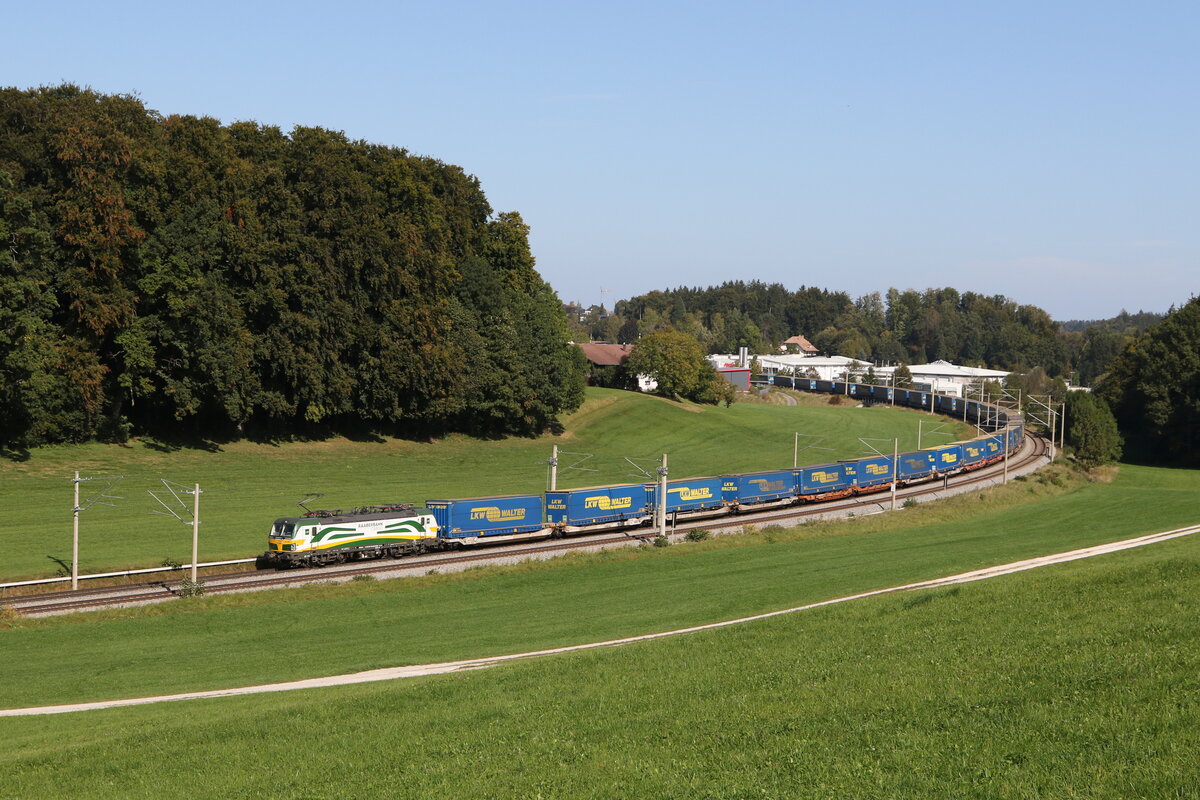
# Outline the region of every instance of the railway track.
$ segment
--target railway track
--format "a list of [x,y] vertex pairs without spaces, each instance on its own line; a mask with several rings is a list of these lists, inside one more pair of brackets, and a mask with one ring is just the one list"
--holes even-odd
[[[658,533],[653,529],[641,528],[604,534],[589,534],[526,543],[474,547],[463,551],[432,553],[395,560],[383,559],[310,569],[296,569],[277,572],[244,571],[203,576],[205,594],[260,590],[381,575],[396,577],[428,574],[432,571],[455,571],[479,564],[552,557],[575,550],[599,549],[650,542]],[[0,604],[31,617],[160,602],[182,596],[182,580],[170,580],[0,598]],[[672,527],[670,537],[681,537],[696,529],[716,533],[736,531],[747,525],[792,525],[813,519],[884,512],[890,505],[890,492],[886,492],[805,506],[791,506],[753,513],[727,514],[714,518],[691,520]],[[897,490],[897,503],[912,499],[935,499],[949,493],[959,493],[995,483],[1005,468],[1002,462],[980,470]],[[1009,474],[1031,471],[1047,454],[1048,446],[1042,438],[1026,436],[1020,453],[1008,463]]]

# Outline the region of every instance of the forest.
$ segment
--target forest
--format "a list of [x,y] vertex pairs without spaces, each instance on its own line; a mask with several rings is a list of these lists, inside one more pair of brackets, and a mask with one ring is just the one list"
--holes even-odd
[[520,214],[493,212],[477,180],[459,167],[316,127],[295,127],[289,134],[269,125],[156,113],[136,98],[66,86],[0,90],[0,294],[0,445],[19,446],[99,438],[119,441],[142,432],[207,438],[306,435],[358,429],[426,437],[457,430],[481,435],[536,434],[582,402],[584,369],[578,349],[570,346],[559,299],[536,270]]
[[617,302],[611,315],[595,309],[567,309],[574,336],[629,344],[645,333],[670,327],[693,335],[711,353],[731,353],[746,345],[752,353],[766,353],[789,336],[803,335],[824,352],[882,363],[918,364],[941,359],[965,365],[1020,371],[1034,367],[1078,385],[1089,385],[1101,377],[1116,356],[1161,315],[1147,313],[1123,314],[1109,321],[1058,324],[1040,307],[1019,304],[1005,296],[989,296],[947,288],[874,292],[852,299],[850,294],[803,286],[792,292],[779,283],[728,281],[716,287],[661,290]]

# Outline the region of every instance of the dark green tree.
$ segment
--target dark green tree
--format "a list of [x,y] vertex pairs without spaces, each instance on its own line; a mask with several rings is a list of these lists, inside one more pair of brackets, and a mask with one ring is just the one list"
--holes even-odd
[[1118,357],[1097,390],[1102,399],[1108,402],[1127,441],[1137,439],[1150,459],[1200,465],[1200,298],[1192,298],[1186,305],[1169,313],[1163,321],[1150,328]]
[[1089,469],[1098,466],[1115,462],[1121,457],[1123,442],[1118,430],[1116,421],[1106,403],[1089,392],[1077,391],[1067,393],[1065,412],[1067,416],[1067,445],[1073,449],[1075,457],[1080,464]]
[[162,117],[133,98],[62,86],[32,90],[0,89],[0,231],[7,246],[0,256],[0,443],[35,443],[153,431],[220,437],[254,431],[282,435],[360,428],[424,436],[458,429],[488,435],[535,433],[554,426],[556,415],[582,402],[580,355],[569,345],[558,299],[535,270],[526,227],[516,214],[494,215],[476,179],[458,167],[318,128],[297,127],[288,135],[273,127],[185,116]]
[[717,396],[715,381],[723,381],[705,357],[700,343],[692,337],[671,329],[665,329],[644,335],[639,340],[625,363],[626,372],[636,375],[648,375],[657,381],[657,393],[670,397],[678,397],[714,403],[724,399],[723,393]]

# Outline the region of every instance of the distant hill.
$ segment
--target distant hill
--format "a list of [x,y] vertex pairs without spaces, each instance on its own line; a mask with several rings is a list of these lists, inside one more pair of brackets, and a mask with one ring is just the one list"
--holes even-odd
[[1103,320],[1074,320],[1056,323],[1063,332],[1082,332],[1090,328],[1108,331],[1113,331],[1130,335],[1138,335],[1151,326],[1161,321],[1166,315],[1161,313],[1138,311],[1135,315],[1122,310],[1120,314],[1112,318]]

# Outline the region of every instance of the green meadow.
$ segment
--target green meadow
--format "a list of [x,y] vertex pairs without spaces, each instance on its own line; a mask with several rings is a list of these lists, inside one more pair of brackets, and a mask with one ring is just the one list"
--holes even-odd
[[[51,576],[70,560],[72,528],[72,476],[77,469],[83,477],[123,476],[111,505],[95,504],[80,515],[80,572],[89,573],[190,561],[191,527],[151,511],[163,510],[147,493],[148,489],[164,496],[162,478],[188,487],[201,484],[201,561],[251,557],[264,550],[266,534],[274,518],[298,513],[297,503],[310,491],[325,495],[310,507],[345,508],[367,504],[544,491],[549,476],[546,461],[554,444],[563,450],[558,485],[563,488],[645,480],[628,458],[650,472],[667,452],[672,476],[685,477],[791,466],[796,432],[802,435],[800,463],[818,463],[867,454],[860,437],[889,440],[873,444],[887,450],[893,437],[899,437],[901,450],[916,448],[919,424],[924,428],[924,445],[971,436],[969,427],[904,410],[806,403],[793,407],[757,402],[736,403],[731,408],[698,406],[613,390],[590,389],[584,407],[566,419],[562,435],[486,442],[457,435],[429,443],[392,439],[265,443],[242,442],[186,447],[139,439],[126,446],[94,444],[41,448],[0,461],[0,581]],[[99,482],[81,483],[83,501],[100,487]]]
[[0,674],[0,708],[83,701],[282,681],[392,666],[479,657],[590,642],[723,620],[1178,527],[1196,522],[1198,473],[1125,467],[1114,483],[1085,483],[1058,467],[981,495],[844,522],[807,525],[788,531],[777,529],[664,548],[615,551],[523,565],[391,581],[366,581],[164,603],[140,608],[34,620],[12,617],[0,637],[6,659]]
[[[464,797],[620,798],[961,797],[1192,798],[1200,794],[1200,654],[1194,625],[1200,608],[1200,538],[1189,538],[962,586],[885,596],[673,639],[514,663],[470,673],[325,690],[167,704],[51,717],[0,719],[0,797]],[[248,684],[377,667],[528,650],[667,629],[753,613],[1195,523],[1200,473],[1124,466],[1113,482],[1087,482],[1060,467],[976,496],[890,514],[685,544],[403,581],[356,582],[231,598],[197,598],[149,608],[0,624],[0,707]]]

